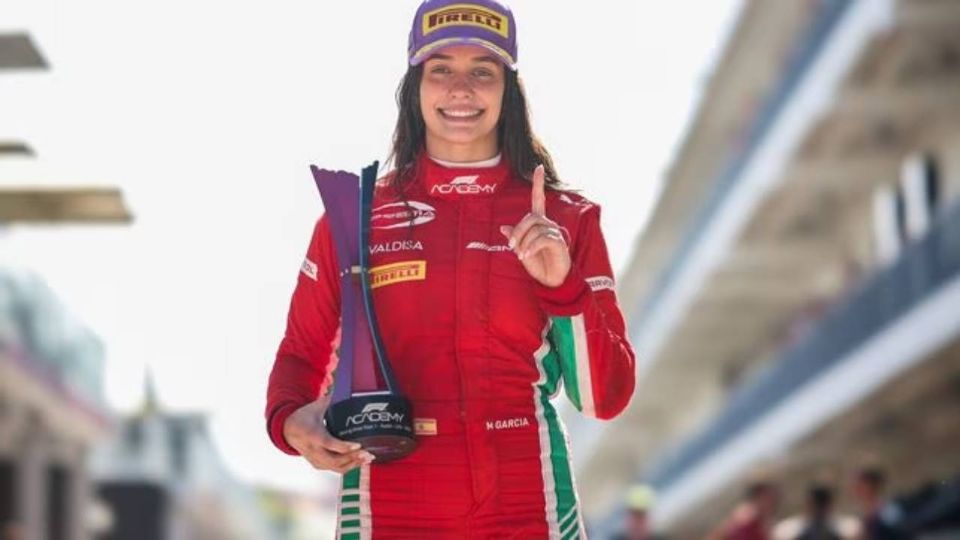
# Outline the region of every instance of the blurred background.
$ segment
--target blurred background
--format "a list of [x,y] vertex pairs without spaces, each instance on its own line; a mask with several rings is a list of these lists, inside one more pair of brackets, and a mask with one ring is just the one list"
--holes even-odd
[[[637,391],[627,412],[609,423],[590,421],[564,408],[588,530],[597,538],[960,538],[960,0],[719,0],[548,2],[513,0],[520,27],[520,61],[537,131],[556,158],[561,175],[601,206],[621,303],[639,361]],[[396,112],[392,94],[405,69],[406,36],[417,1],[239,3],[222,1],[4,0],[0,7],[0,539],[329,539],[334,531],[336,479],[271,448],[262,416],[267,378],[311,227],[322,209],[307,164],[355,170],[386,155]]]

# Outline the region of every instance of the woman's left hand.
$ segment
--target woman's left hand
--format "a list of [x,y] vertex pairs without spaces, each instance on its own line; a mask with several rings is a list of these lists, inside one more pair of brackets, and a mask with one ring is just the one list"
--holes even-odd
[[568,247],[559,225],[546,217],[545,175],[544,168],[541,164],[535,170],[533,175],[532,200],[531,211],[515,226],[501,226],[500,231],[508,240],[509,247],[514,250],[529,275],[542,284],[549,287],[555,287],[562,284],[570,270],[572,264]]

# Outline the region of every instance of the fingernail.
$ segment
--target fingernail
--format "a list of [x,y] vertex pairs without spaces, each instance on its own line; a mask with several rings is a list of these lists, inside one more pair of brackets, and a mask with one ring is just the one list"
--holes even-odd
[[526,257],[527,253],[526,251],[519,253],[518,256],[519,259],[522,260]]
[[368,464],[375,460],[375,456],[371,454],[365,452],[362,456],[363,461]]
[[350,450],[356,450],[361,448],[361,444],[357,443],[351,443],[350,446]]
[[508,246],[510,249],[514,249],[516,245],[516,239],[511,237],[509,240],[508,245]]

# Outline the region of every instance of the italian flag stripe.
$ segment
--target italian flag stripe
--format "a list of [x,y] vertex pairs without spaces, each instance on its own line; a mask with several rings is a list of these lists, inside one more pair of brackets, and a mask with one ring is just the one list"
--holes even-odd
[[369,540],[372,535],[369,488],[369,466],[365,465],[350,471],[343,475],[338,510],[338,517],[337,538],[341,540]]
[[595,411],[592,386],[592,375],[590,369],[588,344],[583,314],[570,317],[552,317],[553,327],[551,336],[558,350],[562,367],[563,376],[567,394],[578,410],[589,416],[595,416]]
[[572,508],[565,518],[560,519],[560,525],[562,530],[567,528],[571,523],[575,522],[577,517],[576,508]]
[[348,471],[348,472],[342,476],[342,486],[343,490],[356,490],[357,493],[359,489],[359,480],[360,472],[359,468]]
[[570,520],[570,516],[577,516],[577,499],[572,471],[570,465],[567,438],[556,412],[549,399],[557,393],[562,375],[557,351],[551,348],[547,337],[551,324],[544,329],[542,345],[535,353],[535,360],[540,372],[540,379],[534,384],[536,418],[538,423],[541,449],[541,466],[544,487],[545,511],[550,538],[562,538],[568,529],[579,533],[581,529],[578,516]]

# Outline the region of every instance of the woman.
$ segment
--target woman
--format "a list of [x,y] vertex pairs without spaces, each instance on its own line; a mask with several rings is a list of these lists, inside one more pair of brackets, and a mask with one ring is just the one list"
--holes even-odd
[[355,444],[333,439],[323,426],[339,322],[339,293],[335,254],[325,216],[318,221],[292,301],[286,334],[279,349],[268,388],[267,421],[271,439],[283,452],[302,455],[316,468],[344,473],[338,520],[339,537],[566,538],[584,536],[563,427],[549,399],[563,386],[576,408],[591,416],[611,419],[627,405],[634,386],[634,357],[614,295],[612,274],[599,224],[599,208],[582,197],[561,190],[549,156],[530,130],[524,94],[516,70],[516,25],[510,10],[493,0],[427,0],[416,12],[409,45],[409,67],[398,92],[399,113],[392,154],[395,166],[375,191],[370,251],[374,301],[385,346],[402,394],[412,400],[419,448],[401,461],[379,464]]

